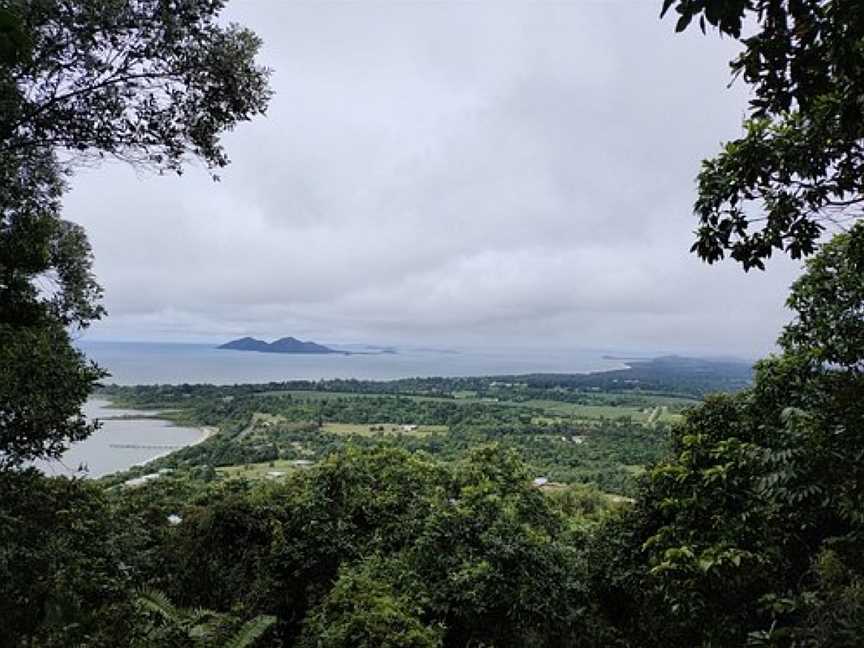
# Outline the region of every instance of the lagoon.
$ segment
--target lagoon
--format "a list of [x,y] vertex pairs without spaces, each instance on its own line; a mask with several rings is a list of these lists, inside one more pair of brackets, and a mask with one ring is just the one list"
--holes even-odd
[[[151,418],[134,418],[114,419],[105,417],[134,416],[152,416],[153,412],[109,408],[107,400],[91,399],[85,405],[84,410],[87,417],[103,420],[102,427],[85,440],[74,444],[57,461],[38,461],[33,464],[47,475],[88,477],[97,478],[115,472],[125,470],[163,455],[178,447],[187,446],[202,440],[204,432],[198,429],[175,426],[169,421]],[[87,470],[78,470],[84,466]]]

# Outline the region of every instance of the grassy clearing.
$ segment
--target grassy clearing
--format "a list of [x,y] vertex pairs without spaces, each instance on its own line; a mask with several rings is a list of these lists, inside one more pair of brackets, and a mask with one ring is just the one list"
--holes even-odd
[[654,404],[664,406],[675,409],[698,406],[702,401],[701,400],[685,397],[651,394],[650,392],[646,392],[641,395],[647,400],[649,400]]
[[255,463],[220,467],[216,468],[216,472],[222,476],[229,479],[246,479],[250,480],[273,479],[280,479],[289,474],[295,471],[308,467],[308,464],[299,464],[294,460],[275,460],[270,462]]
[[686,396],[675,396],[647,391],[634,391],[630,392],[592,392],[590,396],[603,400],[608,400],[610,405],[618,404],[619,405],[644,407],[657,406],[667,406],[673,409],[678,409],[697,405],[702,401]]
[[463,390],[465,391],[459,391],[453,392],[454,398],[462,400],[467,399],[477,399],[477,391]]
[[293,399],[311,401],[321,401],[342,398],[403,398],[418,401],[441,401],[454,402],[456,399],[437,396],[424,396],[388,393],[365,393],[343,392],[332,392],[305,390],[276,390],[274,391],[267,391],[258,393],[257,396],[291,396]]
[[[448,432],[448,427],[444,425],[427,425],[419,426],[414,430],[404,430],[401,425],[391,424],[358,424],[331,422],[326,422],[323,426],[323,431],[341,435],[355,435],[368,437],[381,436],[406,436],[423,437],[435,434],[443,434]],[[376,429],[383,426],[383,432]]]
[[619,466],[635,477],[637,477],[645,473],[646,467],[642,465],[632,464],[619,464]]
[[597,392],[591,395],[599,399],[607,397],[611,400],[632,400],[632,404],[615,403],[586,405],[552,400],[507,401],[490,398],[480,398],[475,391],[461,391],[453,394],[454,398],[427,396],[388,394],[366,394],[347,392],[326,392],[306,390],[263,391],[260,396],[290,396],[295,400],[322,401],[343,398],[404,398],[416,401],[443,401],[461,404],[484,403],[520,407],[532,407],[541,409],[552,416],[561,416],[591,419],[630,417],[633,421],[648,424],[658,422],[670,423],[681,419],[679,410],[698,404],[699,402],[688,398],[649,393],[629,394]]
[[648,407],[625,405],[588,405],[548,400],[529,400],[515,405],[519,405],[541,409],[548,414],[553,416],[589,419],[614,419],[622,417],[629,417],[635,422],[650,424],[660,422],[674,422],[680,420],[681,415],[672,412],[667,405],[652,407]]
[[612,419],[624,416],[630,416],[633,420],[647,422],[648,414],[644,413],[644,408],[633,406],[587,405],[548,400],[530,400],[518,404],[525,406],[537,408],[554,415],[582,418],[608,418]]

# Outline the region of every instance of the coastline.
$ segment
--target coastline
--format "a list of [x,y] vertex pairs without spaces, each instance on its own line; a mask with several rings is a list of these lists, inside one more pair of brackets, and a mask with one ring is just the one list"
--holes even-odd
[[[199,438],[191,443],[175,448],[173,448],[157,455],[145,461],[134,464],[130,467],[145,466],[154,461],[165,457],[181,449],[195,446],[204,442],[219,433],[218,427],[212,426],[199,426],[197,428],[200,433]],[[159,419],[162,420],[169,420],[167,419]]]

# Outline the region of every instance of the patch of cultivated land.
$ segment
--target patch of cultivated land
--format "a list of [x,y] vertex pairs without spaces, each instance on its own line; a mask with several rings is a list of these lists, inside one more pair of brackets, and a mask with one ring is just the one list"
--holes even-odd
[[671,423],[681,419],[681,415],[670,411],[666,405],[652,407],[627,405],[588,405],[548,400],[530,400],[517,404],[523,406],[541,409],[552,415],[580,418],[595,419],[616,419],[622,417],[630,417],[633,421],[642,423],[667,422]]
[[359,424],[332,422],[325,422],[322,431],[340,435],[355,435],[371,437],[378,436],[409,436],[422,437],[434,434],[443,434],[448,432],[448,427],[444,425],[426,425],[416,426],[416,429],[406,429],[402,425],[385,423],[375,424]]
[[276,479],[280,478],[294,471],[308,467],[309,463],[301,460],[275,460],[267,462],[244,464],[220,467],[216,467],[216,472],[227,478],[244,479],[254,480],[267,478]]
[[391,398],[403,398],[418,401],[440,401],[455,402],[455,399],[438,396],[424,396],[403,394],[387,393],[368,393],[325,391],[301,390],[277,390],[257,393],[258,396],[290,396],[296,400],[317,401],[328,400],[340,398],[380,398],[384,397]]
[[[500,405],[542,409],[550,415],[592,419],[630,417],[635,421],[645,423],[663,422],[669,423],[679,421],[681,416],[676,410],[698,404],[698,401],[685,398],[662,395],[644,394],[638,398],[650,404],[580,404],[554,400],[536,399],[524,401],[514,401],[477,397],[475,392],[455,392],[454,398],[380,393],[324,392],[317,391],[285,390],[279,391],[262,392],[260,396],[284,396],[289,395],[296,400],[321,401],[342,398],[403,398],[415,401],[442,401],[461,404],[482,403],[495,403]],[[591,395],[601,399],[605,397],[620,398],[620,394],[598,392]]]

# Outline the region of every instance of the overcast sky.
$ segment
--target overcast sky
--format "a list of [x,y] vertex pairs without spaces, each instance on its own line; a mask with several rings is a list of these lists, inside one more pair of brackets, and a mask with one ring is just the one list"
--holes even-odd
[[401,344],[558,346],[754,355],[770,350],[780,325],[788,318],[782,303],[799,264],[776,259],[765,273],[746,274],[730,262],[709,267],[688,253],[695,221],[691,211],[699,162],[739,132],[747,89],[727,86],[735,43],[694,32],[675,36],[673,20],[658,21],[659,0],[546,3],[290,3],[277,0],[235,0],[227,17],[252,27],[266,42],[260,59],[272,68],[275,94],[267,117],[240,127],[225,140],[233,161],[218,185],[194,168],[181,178],[140,175],[119,163],[79,173],[66,203],[66,217],[87,226],[110,316],[87,332],[87,339],[215,341],[243,335],[271,338],[288,334],[320,341]]

